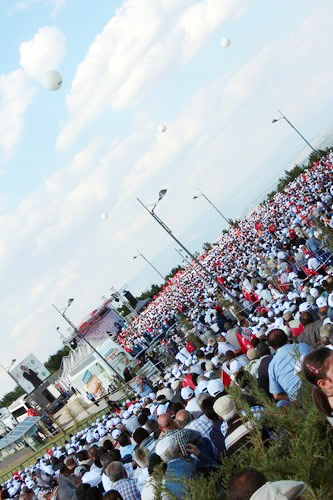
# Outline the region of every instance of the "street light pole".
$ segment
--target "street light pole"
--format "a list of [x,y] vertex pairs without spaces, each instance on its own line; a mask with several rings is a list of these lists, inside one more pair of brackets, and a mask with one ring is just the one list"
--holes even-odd
[[152,268],[163,280],[164,282],[165,280],[165,278],[149,260],[137,249],[138,255],[134,256],[133,259],[135,259],[139,257],[142,257]]
[[[107,365],[108,369],[110,369],[117,377],[121,377],[123,380],[123,376],[118,373],[107,361],[85,337],[86,336],[82,335],[72,321],[66,316],[65,312],[69,306],[70,304],[70,302],[64,312],[61,312],[53,303],[52,305],[55,309],[65,320],[72,328],[75,334],[80,338],[87,344],[103,363]],[[69,300],[73,301],[72,299]]]
[[160,191],[158,201],[156,202],[151,210],[138,198],[137,199],[138,201],[145,209],[158,223],[169,235],[196,263],[212,281],[216,283],[220,290],[228,296],[232,301],[235,304],[239,307],[242,307],[239,303],[231,293],[222,285],[218,281],[210,271],[202,265],[200,261],[178,240],[172,232],[170,228],[158,217],[154,211],[156,207],[159,202],[164,196],[166,193],[166,189]]
[[[16,359],[13,359],[11,362],[11,364],[7,370],[1,363],[0,365],[3,370],[10,376],[17,386],[18,383],[15,378],[10,372],[10,370],[15,362],[16,362]],[[21,388],[26,392],[23,387]]]
[[198,189],[201,194],[199,195],[193,196],[194,201],[196,199],[197,199],[202,196],[202,198],[203,196],[206,200],[218,213],[227,223],[228,224],[232,227],[232,225],[231,223],[222,213],[210,199],[198,188]]
[[303,140],[312,150],[315,153],[320,157],[322,156],[320,152],[314,148],[311,144],[301,133],[285,115],[278,109],[278,111],[280,114],[281,115],[280,118],[274,119],[273,118],[272,123],[275,123],[283,119],[288,123],[290,127],[294,129],[296,132]]
[[70,344],[70,342],[68,342],[65,336],[61,333],[60,328],[61,327],[56,327],[56,329],[60,336],[62,340],[64,345],[66,345],[71,351],[75,351],[74,350]]

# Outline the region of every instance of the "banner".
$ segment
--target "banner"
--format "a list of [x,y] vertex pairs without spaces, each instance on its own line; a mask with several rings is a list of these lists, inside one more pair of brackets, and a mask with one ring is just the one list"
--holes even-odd
[[117,334],[120,332],[124,322],[120,315],[114,310],[107,306],[105,306],[99,310],[93,311],[89,317],[78,327],[80,334],[86,337],[100,339],[107,338],[111,334]]
[[36,357],[35,355],[31,354],[20,363],[14,368],[10,372],[11,375],[27,394],[29,394],[42,384],[45,379],[50,376],[50,372],[46,368]]

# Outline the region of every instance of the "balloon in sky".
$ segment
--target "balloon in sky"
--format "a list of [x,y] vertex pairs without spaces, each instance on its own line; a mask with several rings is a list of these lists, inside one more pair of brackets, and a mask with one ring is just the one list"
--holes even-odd
[[100,217],[102,221],[103,220],[104,221],[108,219],[108,214],[104,212],[103,212]]
[[220,43],[223,48],[225,48],[229,47],[231,43],[230,39],[226,38],[222,38]]
[[45,72],[42,78],[42,83],[45,88],[51,91],[53,91],[57,90],[61,87],[62,83],[62,77],[57,71],[53,70],[52,70]]
[[167,127],[166,123],[161,123],[159,126],[159,132],[163,133],[167,131]]

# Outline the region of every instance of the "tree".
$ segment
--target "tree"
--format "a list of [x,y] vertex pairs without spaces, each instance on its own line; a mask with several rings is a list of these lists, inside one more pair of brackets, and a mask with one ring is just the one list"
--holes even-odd
[[202,248],[204,252],[208,252],[211,248],[211,244],[209,242],[205,242],[204,244],[203,242]]
[[161,290],[162,289],[162,285],[152,284],[150,289],[145,290],[138,298],[137,296],[137,300],[144,300],[148,298],[152,298],[153,296],[158,294]]
[[48,372],[53,373],[58,370],[61,366],[61,362],[63,357],[68,355],[70,351],[69,347],[68,346],[64,346],[64,347],[60,349],[54,354],[49,356],[48,360],[45,363],[45,367],[50,371]]
[[166,282],[167,281],[175,275],[178,271],[183,270],[183,267],[180,265],[177,266],[171,269],[171,271],[167,274],[165,278],[166,278]]
[[0,407],[7,407],[17,399],[21,396],[25,394],[24,390],[20,387],[22,386],[17,385],[13,390],[5,394],[3,397],[0,401]]
[[131,313],[131,312],[125,304],[122,305],[117,308],[117,312],[122,316],[125,317],[129,314]]
[[231,226],[234,227],[238,226],[241,221],[240,219],[236,219],[234,220],[230,218],[229,217],[228,221]]

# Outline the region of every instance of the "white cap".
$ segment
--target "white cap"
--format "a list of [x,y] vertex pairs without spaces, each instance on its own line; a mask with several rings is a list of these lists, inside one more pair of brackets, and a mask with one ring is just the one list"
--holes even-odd
[[114,429],[111,434],[111,435],[113,439],[117,439],[121,434],[121,431],[118,429]]
[[313,288],[310,289],[310,295],[315,298],[317,298],[319,296],[319,292],[318,289],[313,287]]
[[194,393],[193,389],[189,387],[185,387],[181,389],[181,395],[182,399],[187,400],[193,397]]
[[310,310],[311,309],[311,305],[307,302],[302,302],[304,303],[300,304],[299,309],[300,312],[305,312]]
[[224,386],[220,379],[213,379],[208,382],[208,387],[207,385],[208,392],[212,397],[216,397],[216,396],[224,391]]
[[329,304],[327,304],[327,299],[323,296],[321,296],[317,298],[316,303],[317,307],[320,308],[325,307]]
[[220,359],[216,356],[215,356],[211,359],[211,363],[212,362],[214,366],[216,366],[220,363]]
[[196,390],[196,394],[200,394],[206,392],[207,392],[208,381],[206,380],[201,380],[198,384]]

